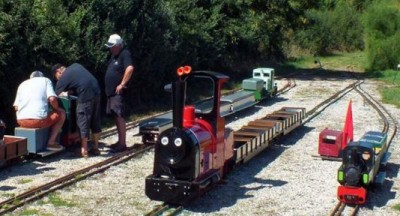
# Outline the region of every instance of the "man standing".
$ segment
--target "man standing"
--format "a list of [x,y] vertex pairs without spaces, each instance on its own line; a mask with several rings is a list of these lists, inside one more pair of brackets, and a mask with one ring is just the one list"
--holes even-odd
[[131,57],[131,53],[123,47],[123,40],[118,34],[114,34],[109,37],[108,42],[104,45],[109,48],[111,53],[111,57],[108,63],[108,67],[105,76],[105,90],[107,97],[107,114],[111,114],[114,115],[115,122],[118,132],[118,142],[110,146],[115,152],[120,152],[126,150],[126,125],[124,117],[125,114],[124,109],[124,92],[131,77],[133,73],[134,69],[133,62]]
[[[47,147],[48,150],[61,150],[64,148],[55,141],[64,123],[66,115],[64,110],[59,107],[56,94],[55,94],[52,83],[48,78],[44,77],[42,72],[38,71],[31,72],[30,79],[29,79],[21,83],[18,88],[16,98],[14,103],[14,107],[16,111],[17,122],[21,127],[30,128],[42,128],[51,127],[51,132],[48,140]],[[53,110],[52,112],[49,112],[49,108],[48,104],[50,104]]]
[[78,63],[74,63],[67,68],[61,64],[57,64],[52,67],[52,71],[58,81],[56,85],[56,94],[59,95],[64,91],[73,92],[73,94],[77,96],[77,105],[76,109],[77,119],[77,124],[79,128],[81,139],[81,156],[86,158],[88,155],[88,148],[87,144],[91,129],[93,137],[94,145],[90,152],[91,154],[96,155],[101,154],[98,148],[99,134],[101,132],[100,111],[100,88],[96,79],[88,70]]

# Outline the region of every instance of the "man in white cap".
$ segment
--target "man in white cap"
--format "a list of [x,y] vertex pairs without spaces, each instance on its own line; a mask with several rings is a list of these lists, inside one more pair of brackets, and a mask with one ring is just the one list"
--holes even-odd
[[[52,150],[61,150],[64,148],[55,141],[65,121],[65,111],[59,107],[57,97],[53,88],[52,83],[48,78],[44,77],[43,73],[39,71],[31,72],[30,79],[29,79],[21,83],[18,88],[16,98],[14,103],[14,107],[16,111],[17,122],[21,127],[30,128],[40,128],[51,127],[51,132],[48,140],[47,149]],[[54,111],[49,112],[48,102]]]
[[123,47],[123,39],[117,34],[112,34],[109,38],[105,46],[108,47],[111,53],[111,57],[108,63],[108,67],[105,76],[105,90],[107,97],[107,114],[110,114],[114,116],[115,122],[118,132],[118,142],[110,146],[115,152],[120,152],[126,150],[126,123],[124,118],[125,112],[124,94],[128,83],[132,75],[134,70],[133,61],[131,57],[131,53]]

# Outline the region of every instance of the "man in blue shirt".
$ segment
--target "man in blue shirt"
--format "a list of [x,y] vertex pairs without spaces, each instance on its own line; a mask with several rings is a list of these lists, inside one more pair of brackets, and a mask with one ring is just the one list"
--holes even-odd
[[100,111],[100,88],[96,79],[88,70],[78,63],[75,63],[67,67],[60,64],[57,64],[52,67],[52,71],[58,81],[55,90],[56,94],[59,95],[64,91],[73,92],[77,97],[77,105],[76,109],[77,117],[77,124],[80,130],[81,142],[81,153],[82,157],[88,157],[88,148],[87,144],[91,129],[93,137],[94,145],[90,153],[94,155],[98,155],[101,153],[98,149],[99,133],[101,132]]
[[124,94],[128,83],[133,73],[134,69],[133,62],[131,57],[131,53],[123,47],[123,40],[118,34],[114,34],[109,37],[108,41],[104,46],[108,47],[111,53],[111,57],[108,63],[108,67],[105,76],[105,90],[107,97],[107,114],[113,114],[115,122],[118,132],[118,142],[110,146],[115,152],[120,152],[126,150],[126,123],[124,117],[125,113],[125,109]]

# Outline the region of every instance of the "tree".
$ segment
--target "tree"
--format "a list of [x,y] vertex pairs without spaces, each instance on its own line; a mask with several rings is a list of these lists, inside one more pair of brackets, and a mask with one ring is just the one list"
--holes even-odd
[[400,14],[398,9],[383,1],[378,1],[368,8],[364,17],[364,24],[366,31],[366,47],[368,63],[368,69],[373,71],[377,70],[394,69],[400,61],[400,21]]

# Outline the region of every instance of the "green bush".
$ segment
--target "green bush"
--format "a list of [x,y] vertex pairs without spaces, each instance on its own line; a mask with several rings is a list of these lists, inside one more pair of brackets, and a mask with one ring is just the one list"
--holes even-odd
[[331,54],[336,51],[355,51],[363,48],[363,31],[360,18],[360,13],[353,7],[346,3],[335,5],[334,9],[308,10],[305,15],[306,19],[304,28],[296,34],[296,40],[303,49],[309,50],[312,54],[319,55],[326,55]]
[[364,17],[363,18],[366,34],[367,62],[367,69],[371,71],[389,69],[394,69],[400,62],[400,13],[399,9],[392,6],[385,1],[378,1],[377,3],[373,4],[368,8]]

